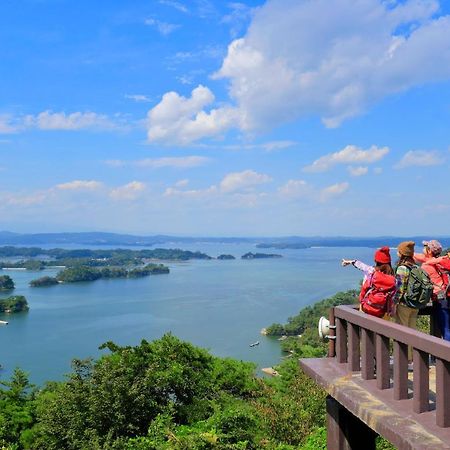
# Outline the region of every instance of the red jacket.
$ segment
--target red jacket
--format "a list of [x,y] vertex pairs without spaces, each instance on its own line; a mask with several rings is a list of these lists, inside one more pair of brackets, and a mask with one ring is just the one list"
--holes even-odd
[[[422,264],[421,266],[423,270],[427,272],[433,285],[433,294],[436,295],[445,290],[448,284],[448,276],[445,271],[450,269],[450,259],[447,257],[428,257],[423,254],[415,253],[414,258],[415,261]],[[446,265],[448,268],[446,269]]]

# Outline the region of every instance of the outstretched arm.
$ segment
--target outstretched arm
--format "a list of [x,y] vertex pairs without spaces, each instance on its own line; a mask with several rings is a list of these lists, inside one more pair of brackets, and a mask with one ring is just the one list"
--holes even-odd
[[352,265],[363,272],[367,276],[371,275],[374,271],[375,270],[373,266],[368,265],[358,260],[350,260],[342,259],[342,263],[341,261],[342,266]]

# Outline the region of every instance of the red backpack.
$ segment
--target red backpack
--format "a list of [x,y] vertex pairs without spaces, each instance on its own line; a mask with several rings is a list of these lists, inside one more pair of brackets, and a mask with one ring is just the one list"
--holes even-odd
[[394,276],[375,271],[363,284],[359,297],[362,311],[370,315],[378,317],[382,317],[391,310],[393,298],[396,291],[396,280]]

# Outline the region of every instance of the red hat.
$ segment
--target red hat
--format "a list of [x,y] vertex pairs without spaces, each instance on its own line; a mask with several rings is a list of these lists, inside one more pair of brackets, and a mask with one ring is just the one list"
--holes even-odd
[[376,251],[374,257],[375,262],[382,264],[387,264],[391,263],[390,249],[386,246],[384,246]]

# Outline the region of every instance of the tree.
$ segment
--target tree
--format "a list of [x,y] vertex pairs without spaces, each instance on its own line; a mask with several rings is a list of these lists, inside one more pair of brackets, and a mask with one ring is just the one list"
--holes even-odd
[[23,296],[12,296],[5,299],[0,300],[0,312],[6,312],[13,313],[17,312],[28,311],[29,307],[26,298]]
[[1,277],[0,275],[0,291],[12,290],[16,287],[15,286],[14,282],[10,276],[6,275],[2,275]]
[[58,284],[58,280],[54,277],[45,276],[40,278],[33,280],[29,283],[31,287],[43,287],[50,286]]
[[29,382],[27,374],[20,369],[16,367],[10,381],[4,381],[0,382],[0,400],[0,446],[12,444],[17,444],[25,440],[29,430],[34,422],[34,406],[33,401],[35,393],[34,388]]

